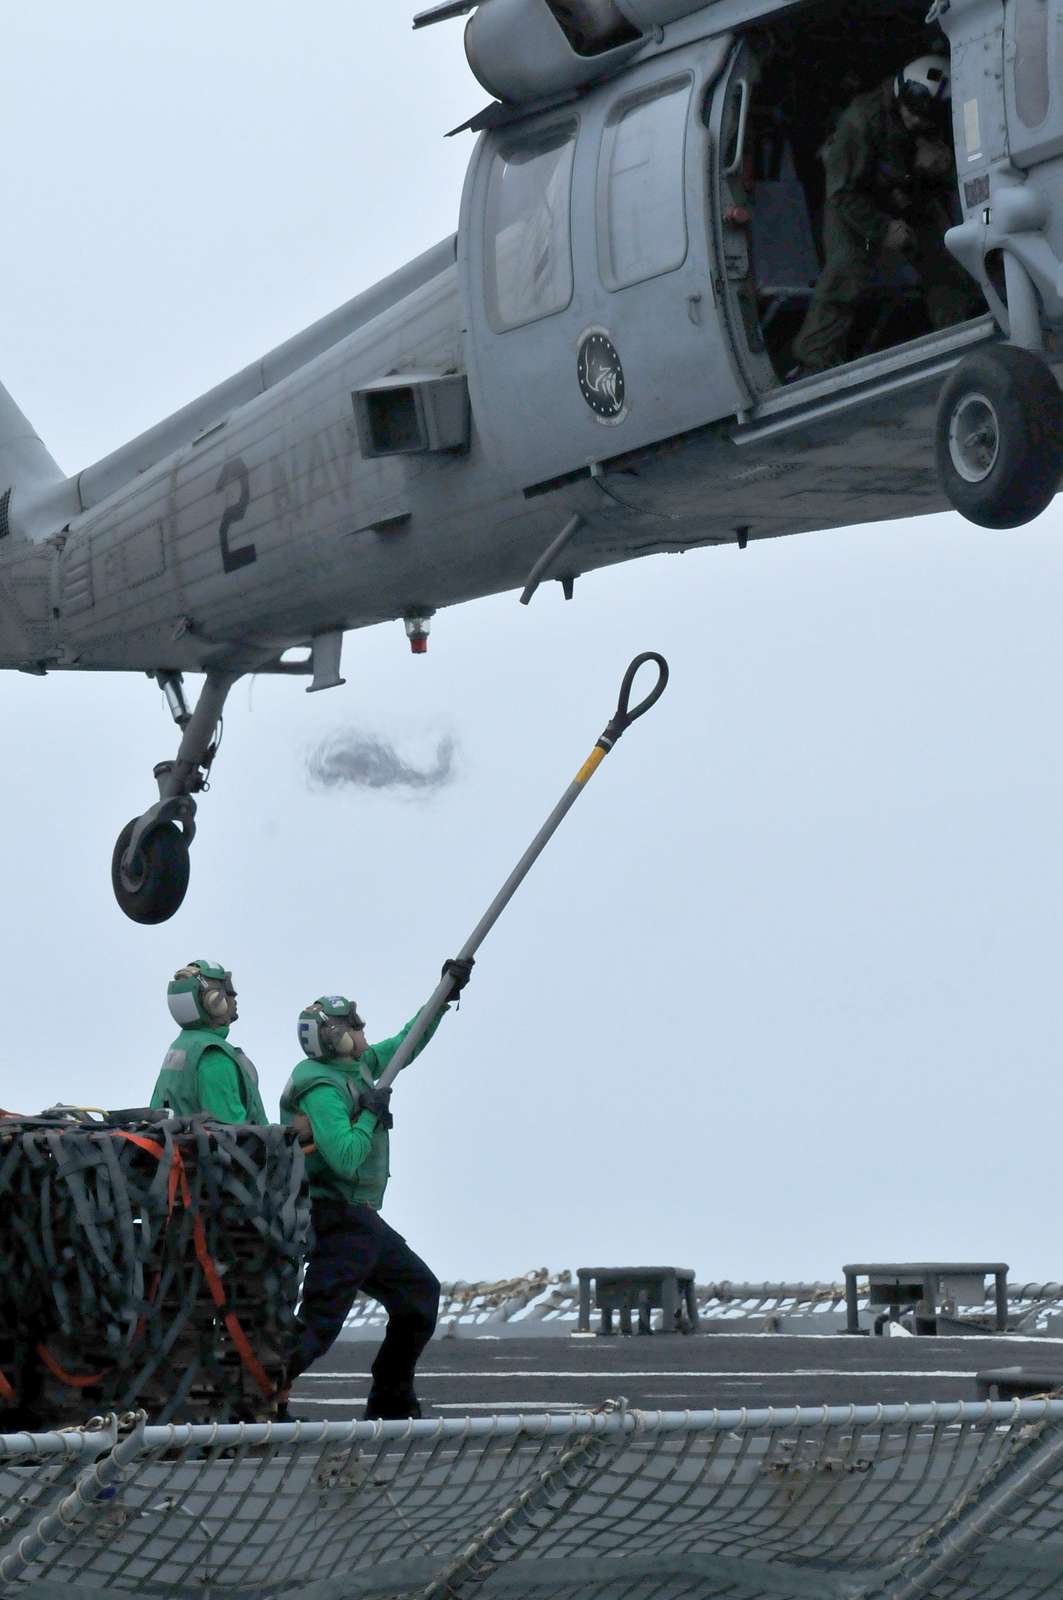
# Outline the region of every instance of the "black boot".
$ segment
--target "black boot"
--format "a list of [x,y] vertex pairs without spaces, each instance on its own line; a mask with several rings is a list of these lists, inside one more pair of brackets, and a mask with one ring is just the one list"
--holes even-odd
[[399,1420],[420,1419],[422,1415],[421,1406],[412,1388],[394,1391],[379,1390],[374,1386],[371,1390],[367,1400],[364,1416],[364,1420]]
[[321,1416],[313,1416],[308,1413],[292,1410],[287,1402],[278,1405],[274,1420],[279,1423],[312,1422],[322,1421],[328,1419]]

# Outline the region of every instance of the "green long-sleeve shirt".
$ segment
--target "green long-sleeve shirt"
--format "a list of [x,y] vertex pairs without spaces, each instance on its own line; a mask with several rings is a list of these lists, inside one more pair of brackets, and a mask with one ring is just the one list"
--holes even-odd
[[[288,1124],[299,1110],[307,1115],[310,1121],[315,1150],[307,1157],[307,1173],[311,1196],[380,1207],[389,1177],[389,1135],[371,1112],[355,1110],[359,1084],[378,1080],[416,1019],[411,1019],[395,1036],[368,1047],[357,1060],[304,1060],[295,1068],[281,1098],[281,1121]],[[447,1007],[443,1008],[425,1033],[414,1054],[414,1060],[434,1034]]]
[[369,1155],[378,1123],[376,1115],[364,1110],[352,1122],[349,1102],[330,1085],[321,1084],[306,1091],[301,1100],[301,1109],[310,1119],[317,1155],[334,1174],[343,1179],[353,1179]]
[[201,1057],[198,1076],[204,1111],[217,1120],[229,1123],[243,1123],[249,1120],[249,1113],[242,1096],[238,1073],[234,1064],[224,1052],[215,1048],[208,1048]]

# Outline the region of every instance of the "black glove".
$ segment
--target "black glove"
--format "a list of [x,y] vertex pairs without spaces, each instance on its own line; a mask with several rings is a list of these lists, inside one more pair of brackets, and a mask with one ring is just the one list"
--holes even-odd
[[376,1087],[359,1086],[359,1110],[372,1112],[377,1118],[379,1126],[389,1130],[394,1126],[393,1117],[390,1111],[391,1087],[381,1090]]
[[469,981],[474,963],[474,957],[466,958],[451,958],[444,962],[441,972],[441,977],[450,975],[452,982],[450,999],[457,998]]

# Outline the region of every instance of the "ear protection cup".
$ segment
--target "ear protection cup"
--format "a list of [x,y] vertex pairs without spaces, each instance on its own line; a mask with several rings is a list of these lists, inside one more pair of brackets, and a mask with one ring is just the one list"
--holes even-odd
[[365,1026],[354,1004],[342,996],[325,996],[315,1001],[301,1012],[298,1022],[298,1038],[304,1052],[313,1059],[333,1060],[341,1050],[346,1051],[353,1049],[355,1031]]
[[318,1028],[319,1039],[323,1054],[326,1059],[331,1059],[336,1056],[340,1039],[344,1030],[343,1020],[322,1015]]
[[214,1026],[236,1020],[236,996],[229,971],[220,965],[202,961],[193,961],[178,970],[167,988],[168,1005],[174,1019],[183,1028],[201,1025]]
[[211,1017],[219,1018],[228,1014],[230,1002],[229,998],[224,990],[214,987],[205,987],[202,991],[201,996],[204,1009]]

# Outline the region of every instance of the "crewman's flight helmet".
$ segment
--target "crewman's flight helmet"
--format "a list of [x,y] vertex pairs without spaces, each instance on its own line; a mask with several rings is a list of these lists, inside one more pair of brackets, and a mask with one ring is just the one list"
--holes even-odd
[[200,960],[191,962],[179,969],[168,986],[167,997],[171,1015],[182,1028],[200,1025],[214,1028],[227,1025],[237,1019],[236,992],[232,982],[231,972],[218,964]]
[[894,81],[894,97],[923,122],[941,128],[947,123],[951,98],[951,80],[948,60],[940,55],[928,54],[919,57],[897,72]]
[[314,1059],[329,1060],[341,1055],[349,1055],[353,1048],[354,1034],[363,1029],[365,1025],[358,1012],[356,1004],[342,995],[321,996],[301,1012],[298,1021],[298,1035],[300,1044],[306,1055]]

